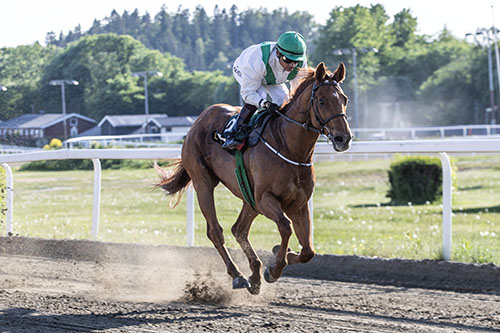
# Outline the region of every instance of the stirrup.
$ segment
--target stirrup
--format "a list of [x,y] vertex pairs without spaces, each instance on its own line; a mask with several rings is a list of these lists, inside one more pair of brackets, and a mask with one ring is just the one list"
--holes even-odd
[[231,138],[227,138],[223,145],[222,144],[222,148],[226,150],[230,150],[238,148],[239,146],[243,144],[243,142],[239,141],[233,137]]

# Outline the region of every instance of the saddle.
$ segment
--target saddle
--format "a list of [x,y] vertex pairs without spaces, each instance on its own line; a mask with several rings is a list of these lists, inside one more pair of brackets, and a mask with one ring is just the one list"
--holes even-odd
[[[276,113],[270,112],[266,109],[260,108],[252,116],[248,124],[243,124],[238,130],[236,134],[237,139],[243,142],[242,147],[228,152],[235,156],[236,160],[235,174],[238,182],[238,185],[245,201],[255,209],[256,204],[251,186],[250,186],[243,161],[243,153],[246,149],[246,148],[255,146],[261,138],[261,134],[264,130],[269,120],[276,116]],[[237,114],[229,118],[220,132],[216,131],[214,132],[213,139],[220,144],[224,143],[226,139],[225,135],[226,131],[236,120]]]
[[[236,134],[236,138],[244,143],[240,151],[244,152],[248,147],[252,147],[258,144],[260,137],[270,119],[276,117],[276,113],[270,112],[264,108],[259,108],[252,116],[248,124],[241,125]],[[237,114],[235,114],[226,121],[221,131],[215,131],[213,134],[213,140],[222,145],[226,139],[225,135],[226,131],[233,123],[236,120]],[[234,155],[236,153],[236,149],[229,152]]]

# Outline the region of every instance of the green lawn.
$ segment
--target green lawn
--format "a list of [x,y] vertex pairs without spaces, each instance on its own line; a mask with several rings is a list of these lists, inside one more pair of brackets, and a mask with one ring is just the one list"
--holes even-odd
[[[319,253],[372,256],[391,258],[436,259],[441,258],[441,231],[442,215],[440,204],[391,206],[386,195],[388,189],[387,172],[391,160],[377,159],[353,162],[341,161],[316,163],[317,186],[314,195],[315,248]],[[99,240],[113,242],[186,245],[186,209],[184,196],[176,209],[169,208],[169,199],[159,190],[152,190],[157,178],[153,169],[143,170],[104,170],[102,176],[102,196]],[[93,171],[38,172],[14,172],[14,231],[21,236],[61,239],[91,239]],[[452,260],[467,262],[493,262],[500,265],[500,155],[455,157],[457,169],[456,187],[453,193],[453,241]],[[233,249],[239,247],[229,231],[237,216],[242,203],[221,185],[216,191],[217,211],[226,236],[226,244]],[[269,249],[279,242],[279,234],[274,223],[258,216],[251,231],[251,241],[257,249]],[[201,214],[196,208],[196,230],[195,241],[197,245],[211,246]],[[298,244],[294,236],[290,246],[297,250]]]

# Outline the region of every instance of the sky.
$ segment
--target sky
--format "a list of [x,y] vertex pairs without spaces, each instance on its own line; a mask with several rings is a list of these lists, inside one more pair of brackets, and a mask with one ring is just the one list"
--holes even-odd
[[383,5],[390,17],[406,8],[410,8],[412,16],[417,17],[418,27],[418,33],[432,35],[436,35],[446,26],[456,37],[463,38],[466,33],[474,32],[479,28],[489,28],[493,26],[493,15],[496,27],[500,27],[500,1],[496,0],[496,4],[492,10],[495,0],[479,0],[471,1],[449,0],[392,0],[368,1],[360,0],[354,1],[314,0],[310,2],[312,6],[307,6],[308,1],[300,0],[290,0],[284,1],[270,0],[266,1],[256,0],[249,1],[233,0],[141,0],[87,0],[83,1],[67,0],[0,0],[0,47],[14,47],[20,45],[31,44],[38,40],[43,46],[47,32],[54,31],[58,37],[61,31],[66,34],[80,24],[83,32],[89,29],[95,19],[100,20],[109,15],[114,8],[121,15],[125,9],[130,12],[137,8],[141,16],[147,12],[153,16],[159,11],[162,5],[166,5],[168,12],[176,12],[179,5],[192,11],[201,3],[210,17],[215,6],[228,9],[234,4],[242,11],[251,8],[266,8],[271,11],[280,7],[287,7],[290,13],[299,10],[311,13],[317,23],[324,24],[329,16],[329,12],[336,6],[350,7],[359,4],[365,6],[378,3]]

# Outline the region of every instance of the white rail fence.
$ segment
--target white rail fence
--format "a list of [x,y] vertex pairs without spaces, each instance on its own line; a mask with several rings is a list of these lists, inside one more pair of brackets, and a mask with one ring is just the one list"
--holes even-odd
[[357,128],[353,129],[356,138],[363,140],[385,140],[394,139],[398,140],[411,139],[435,138],[466,137],[473,137],[494,136],[498,137],[500,134],[500,125],[458,125],[454,126],[424,127],[396,128]]
[[180,131],[178,132],[173,132],[149,134],[110,135],[94,136],[86,136],[71,138],[65,141],[64,144],[65,148],[73,148],[76,146],[87,148],[91,148],[92,143],[98,143],[104,146],[119,146],[142,147],[153,147],[176,146],[180,146],[183,139],[187,133],[187,131]]
[[[457,125],[455,126],[417,127],[401,128],[353,128],[352,130],[358,140],[397,140],[433,138],[470,137],[500,137],[500,125]],[[77,146],[85,148],[91,148],[92,143],[98,143],[104,146],[113,147],[119,146],[141,147],[155,147],[178,146],[187,133],[187,131],[164,132],[166,133],[144,134],[114,135],[89,136],[75,137],[67,140],[63,143],[65,148],[73,148]]]
[[[426,140],[354,142],[347,154],[381,154],[404,153],[437,154],[441,160],[443,173],[442,227],[442,246],[444,259],[449,260],[451,256],[452,236],[452,193],[451,166],[448,153],[500,153],[500,139],[470,139],[468,140]],[[13,210],[14,204],[13,175],[9,163],[25,162],[43,160],[82,159],[92,159],[94,167],[94,184],[93,213],[91,234],[94,238],[98,236],[99,226],[101,182],[101,172],[100,159],[157,159],[174,158],[180,156],[180,147],[175,148],[151,149],[68,149],[53,151],[41,151],[28,153],[5,155],[0,155],[0,163],[6,171],[6,192],[7,196],[6,205],[6,230],[8,235],[13,232]],[[190,186],[187,192],[187,246],[194,246],[194,192]],[[333,152],[331,146],[324,143],[318,143],[315,152],[315,158],[340,154]]]

